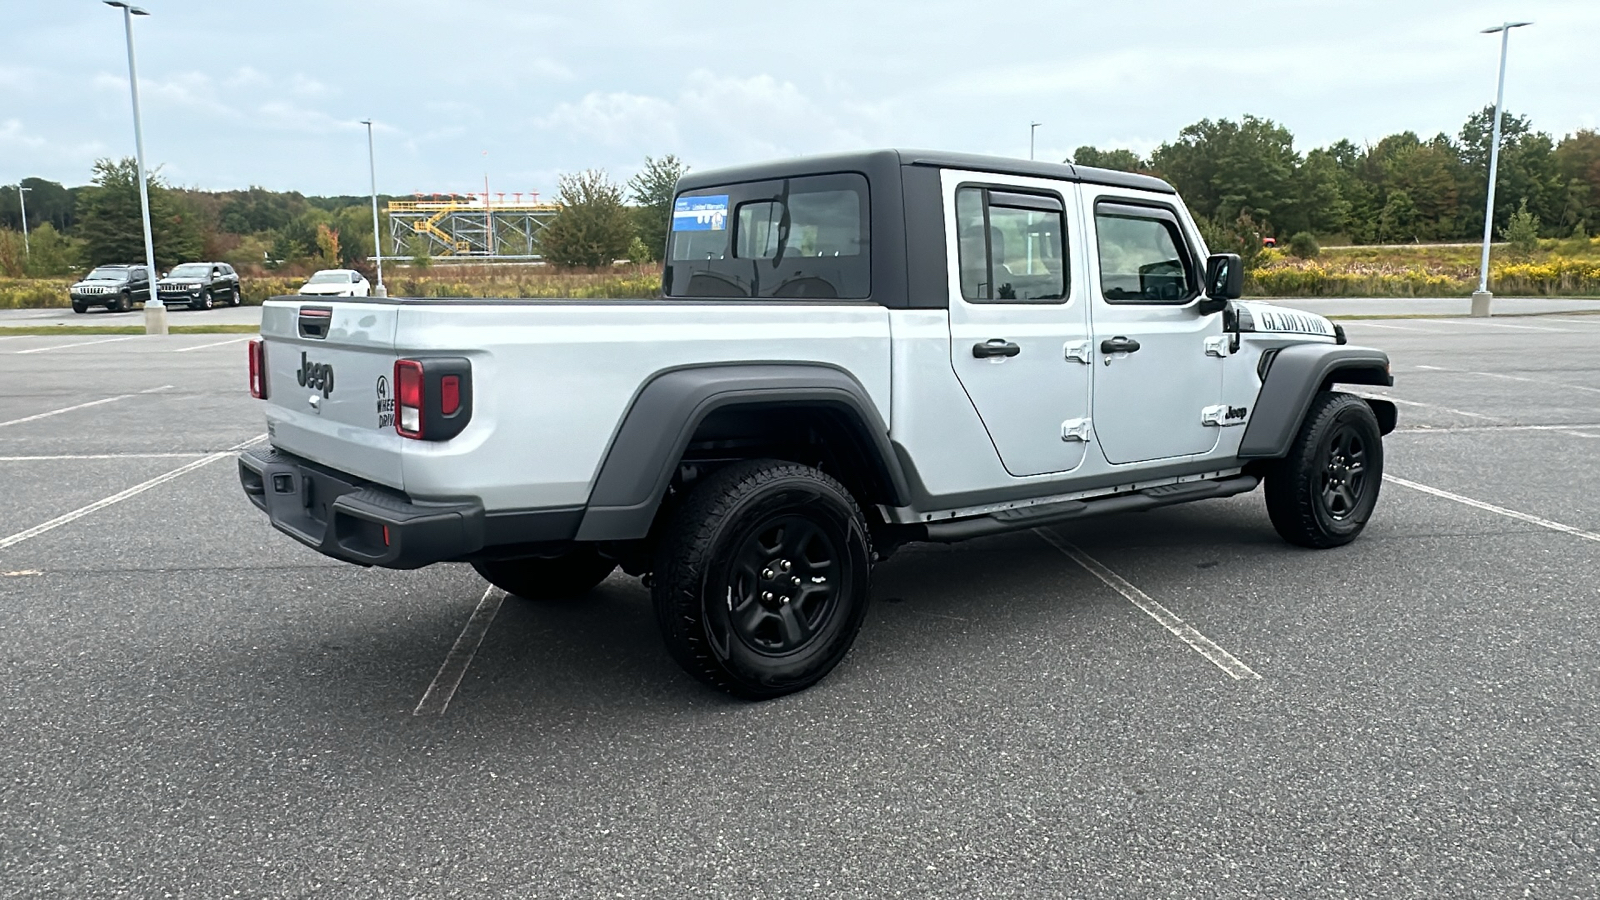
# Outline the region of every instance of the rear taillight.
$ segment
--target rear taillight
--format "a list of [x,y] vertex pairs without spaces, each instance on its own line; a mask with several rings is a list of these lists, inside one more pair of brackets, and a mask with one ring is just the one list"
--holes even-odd
[[251,340],[248,344],[249,368],[249,384],[252,397],[259,399],[268,399],[268,385],[265,354],[265,343],[261,340]]
[[471,364],[468,359],[456,357],[447,358],[432,357],[417,359],[398,359],[394,366],[395,410],[394,423],[397,433],[406,438],[431,441],[447,440],[461,433],[471,418],[472,404]]
[[420,362],[413,360],[397,360],[394,369],[394,381],[396,388],[396,406],[395,427],[400,436],[416,439],[423,438],[424,371]]

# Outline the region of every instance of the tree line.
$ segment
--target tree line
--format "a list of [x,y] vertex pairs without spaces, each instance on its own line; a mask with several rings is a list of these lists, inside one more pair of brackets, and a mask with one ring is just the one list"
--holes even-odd
[[[1370,243],[1465,241],[1482,237],[1494,111],[1491,106],[1469,116],[1455,136],[1441,133],[1425,140],[1409,130],[1363,146],[1344,140],[1300,154],[1287,127],[1249,114],[1237,121],[1205,119],[1182,129],[1175,140],[1161,144],[1146,159],[1129,150],[1079,147],[1068,162],[1157,175],[1173,184],[1207,231],[1241,237],[1243,232],[1280,237],[1306,232],[1328,240]],[[1528,118],[1503,113],[1493,228],[1501,236],[1519,211],[1543,237],[1586,236],[1600,223],[1600,132],[1582,129],[1559,140],[1534,128]]]

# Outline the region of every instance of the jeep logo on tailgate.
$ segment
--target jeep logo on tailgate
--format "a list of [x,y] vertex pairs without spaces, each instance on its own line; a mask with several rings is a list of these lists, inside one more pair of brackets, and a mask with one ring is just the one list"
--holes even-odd
[[322,391],[324,397],[331,396],[334,386],[334,371],[331,364],[317,363],[309,360],[307,354],[303,351],[301,367],[297,373],[297,381],[300,386]]

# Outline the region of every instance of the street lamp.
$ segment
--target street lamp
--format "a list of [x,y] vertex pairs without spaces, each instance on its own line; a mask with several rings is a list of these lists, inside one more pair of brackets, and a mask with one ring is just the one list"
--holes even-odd
[[382,267],[382,248],[380,235],[375,176],[375,159],[373,143],[373,123],[370,119],[361,121],[366,127],[369,140],[369,172],[371,179],[371,196],[374,236],[374,244],[377,269],[377,284],[375,290],[375,297],[387,297],[387,292],[383,282]]
[[1036,129],[1044,123],[1030,122],[1030,152],[1029,159],[1034,161],[1035,155],[1035,140],[1034,140]]
[[168,333],[166,311],[159,296],[154,255],[147,181],[142,136],[134,46],[131,20],[133,16],[148,16],[149,12],[119,0],[104,0],[106,5],[121,9],[124,15],[136,146],[136,155],[141,203],[149,295],[144,307],[146,334],[163,335]]
[[26,214],[25,193],[33,189],[25,187],[19,182],[17,186],[21,213],[22,229],[24,237],[25,247],[25,253],[31,260],[31,246],[29,242],[29,234]]
[[1480,283],[1471,300],[1471,315],[1475,317],[1486,317],[1491,315],[1490,310],[1492,295],[1488,288],[1490,245],[1491,240],[1498,158],[1501,130],[1503,92],[1509,34],[1512,29],[1533,24],[1532,22],[1507,22],[1502,25],[1482,30],[1484,34],[1500,33],[1502,37],[1498,82],[1491,141],[1486,208],[1480,269]]

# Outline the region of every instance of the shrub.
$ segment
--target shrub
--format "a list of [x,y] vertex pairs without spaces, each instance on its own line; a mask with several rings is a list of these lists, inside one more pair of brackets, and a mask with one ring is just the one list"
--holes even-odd
[[1502,233],[1503,238],[1510,244],[1513,254],[1522,258],[1530,257],[1538,248],[1541,223],[1537,216],[1529,212],[1527,199],[1523,198],[1518,209],[1511,217]]
[[1289,252],[1292,256],[1304,259],[1311,259],[1317,257],[1320,252],[1320,247],[1313,234],[1307,231],[1302,231],[1294,234],[1289,240]]

